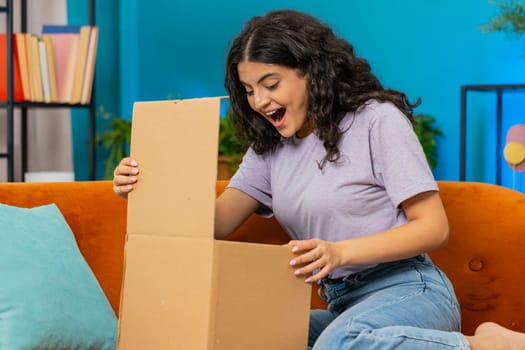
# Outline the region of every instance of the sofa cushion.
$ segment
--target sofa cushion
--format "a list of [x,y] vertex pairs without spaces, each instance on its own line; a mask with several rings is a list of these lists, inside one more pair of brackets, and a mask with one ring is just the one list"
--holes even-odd
[[118,327],[116,317],[105,295],[79,250],[74,237],[57,206],[53,204],[27,209],[0,204],[0,349],[115,349]]

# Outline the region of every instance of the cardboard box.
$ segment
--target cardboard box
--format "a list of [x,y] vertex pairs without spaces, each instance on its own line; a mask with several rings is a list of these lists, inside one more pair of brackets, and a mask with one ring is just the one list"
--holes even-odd
[[214,240],[214,215],[217,163],[220,97],[177,101],[135,102],[133,114],[131,154],[139,163],[141,174],[133,192],[129,195],[125,267],[120,309],[118,350],[151,350],[173,349],[196,350],[303,350],[307,348],[307,339],[311,286],[293,275],[293,270],[288,264],[292,256],[288,247],[273,245]]

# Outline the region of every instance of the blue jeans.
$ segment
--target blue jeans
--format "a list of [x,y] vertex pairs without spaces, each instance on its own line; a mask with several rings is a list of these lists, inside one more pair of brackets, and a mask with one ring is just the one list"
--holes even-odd
[[451,284],[447,277],[425,255],[390,263],[385,263],[360,273],[350,276],[339,282],[330,284],[323,280],[320,284],[319,294],[328,302],[328,310],[312,310],[310,317],[309,350],[342,350],[353,349],[373,350],[404,349],[411,350],[466,349],[470,348],[465,337],[460,332],[460,309]]

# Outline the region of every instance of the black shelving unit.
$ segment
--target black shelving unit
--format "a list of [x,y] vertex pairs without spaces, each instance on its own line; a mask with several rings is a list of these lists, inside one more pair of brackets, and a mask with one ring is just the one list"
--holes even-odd
[[478,92],[496,93],[496,143],[497,147],[496,158],[496,184],[501,184],[501,150],[503,146],[501,142],[502,120],[502,111],[503,107],[502,102],[503,94],[507,92],[525,92],[525,84],[491,84],[487,85],[467,85],[461,86],[460,121],[460,181],[466,181],[466,146],[467,108],[467,96],[469,91]]
[[[14,171],[15,167],[14,130],[14,111],[18,108],[21,112],[21,175],[23,181],[27,168],[27,146],[28,142],[27,133],[27,113],[29,109],[36,108],[81,108],[89,110],[89,132],[88,136],[89,140],[89,178],[94,181],[96,174],[96,152],[95,133],[96,127],[95,100],[95,85],[93,79],[93,85],[90,104],[84,104],[42,103],[40,102],[14,102],[13,54],[13,0],[6,0],[6,6],[0,6],[0,12],[6,16],[6,35],[7,101],[0,101],[0,108],[6,109],[7,115],[7,124],[6,133],[7,149],[5,153],[0,153],[0,158],[7,158],[7,181],[11,182],[15,181]],[[27,0],[20,0],[21,32],[27,32]],[[88,0],[89,16],[89,25],[95,25],[95,0]]]

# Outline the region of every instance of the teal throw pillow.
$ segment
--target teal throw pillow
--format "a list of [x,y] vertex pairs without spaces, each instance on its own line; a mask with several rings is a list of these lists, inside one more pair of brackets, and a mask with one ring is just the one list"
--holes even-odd
[[79,350],[115,350],[118,326],[116,317],[104,293],[80,252],[73,234],[58,208],[53,204],[27,209],[0,204],[0,349],[7,350],[51,349],[56,350],[74,349]]

